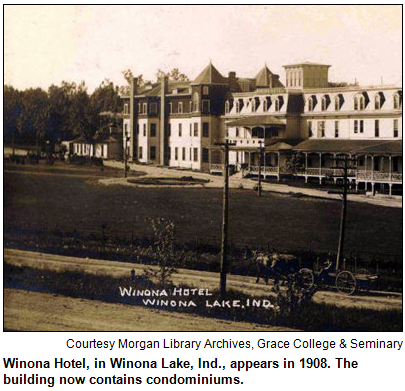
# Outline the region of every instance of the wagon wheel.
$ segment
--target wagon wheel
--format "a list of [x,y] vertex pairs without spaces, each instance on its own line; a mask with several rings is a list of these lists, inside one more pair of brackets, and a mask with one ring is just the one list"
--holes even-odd
[[350,295],[354,293],[356,289],[357,283],[357,282],[354,276],[351,272],[347,271],[342,271],[337,274],[336,279],[336,287],[339,292],[346,295]]
[[306,290],[310,290],[314,285],[315,281],[315,279],[313,271],[307,268],[303,268],[299,270],[299,280],[300,286]]

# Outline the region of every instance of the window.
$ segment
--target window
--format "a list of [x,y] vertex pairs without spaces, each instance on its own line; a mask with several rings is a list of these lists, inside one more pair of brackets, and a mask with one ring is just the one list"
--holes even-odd
[[203,137],[209,137],[209,123],[207,122],[203,122],[203,127],[202,131],[203,133]]
[[192,110],[193,108],[193,104],[191,100],[189,103],[189,112],[190,112],[194,111]]
[[184,146],[182,149],[182,159],[183,161],[186,160],[186,149]]
[[394,109],[400,109],[400,97],[398,93],[396,93],[393,98],[393,105]]
[[375,120],[375,137],[379,137],[379,120]]
[[192,123],[190,123],[189,130],[189,136],[192,137]]
[[360,133],[364,133],[364,120],[363,120],[358,121],[360,122]]
[[167,131],[168,137],[171,137],[171,125],[169,122],[168,125]]
[[338,96],[336,96],[334,100],[335,104],[335,111],[339,111],[340,109],[340,97]]
[[198,162],[198,148],[194,148],[193,153],[194,151],[194,157],[193,155],[194,159],[192,159],[196,162]]
[[198,137],[198,123],[194,123],[194,137]]
[[136,135],[139,135],[139,124],[136,124]]
[[139,148],[139,159],[142,159],[143,157],[143,150],[141,145]]
[[354,100],[354,110],[358,110],[359,106],[358,101],[358,97],[355,97]]
[[279,111],[280,109],[280,101],[278,97],[275,101],[275,111]]
[[240,103],[238,100],[236,103],[236,113],[239,113],[240,111]]
[[312,121],[308,121],[308,137],[312,137],[313,135],[312,125]]
[[150,149],[150,160],[155,160],[156,158],[156,148],[155,146],[151,146]]
[[381,104],[380,95],[378,94],[376,95],[375,96],[375,110],[377,110],[381,109]]
[[225,113],[228,114],[229,114],[230,110],[230,105],[229,101],[226,101],[225,106]]
[[314,109],[314,104],[313,99],[312,97],[308,99],[308,111],[313,111]]
[[178,160],[178,147],[175,147],[175,160]]
[[339,121],[335,121],[335,138],[338,138],[339,136]]
[[182,137],[182,124],[180,123],[178,127],[178,133],[179,137]]
[[126,122],[124,125],[124,137],[127,138],[129,136],[128,131],[128,125]]
[[172,102],[169,102],[169,114],[173,114],[173,106]]
[[325,97],[323,97],[321,103],[321,109],[322,111],[326,111],[327,109],[327,98]]
[[380,171],[380,158],[377,156],[375,156],[374,159],[374,171]]
[[128,103],[125,103],[124,106],[124,114],[129,114],[129,107]]
[[141,105],[139,102],[137,106],[138,108],[138,113],[141,114]]
[[237,127],[235,131],[236,136],[234,137],[239,137],[239,128]]
[[189,159],[191,162],[192,158],[192,148],[189,148]]
[[147,114],[147,103],[143,103],[143,114]]
[[156,123],[151,123],[150,126],[150,137],[156,137]]
[[199,96],[197,92],[196,91],[193,95],[193,111],[195,112],[199,111]]
[[354,133],[358,133],[358,120],[354,120]]
[[210,111],[210,101],[208,100],[202,100],[202,113],[209,113]]
[[143,126],[143,136],[146,137],[146,123],[144,123]]
[[209,161],[209,150],[207,148],[203,148],[202,151],[202,162],[204,163],[208,163]]
[[151,103],[150,106],[150,114],[157,114],[157,103]]
[[318,121],[318,137],[320,138],[324,138],[325,136],[325,121]]
[[203,86],[202,93],[204,95],[209,95],[209,87],[207,86]]
[[398,119],[394,119],[393,122],[393,137],[396,138],[398,137]]
[[178,113],[181,114],[183,113],[183,102],[179,102],[178,105]]
[[359,108],[360,110],[364,110],[365,108],[365,100],[364,96],[360,96],[359,99]]

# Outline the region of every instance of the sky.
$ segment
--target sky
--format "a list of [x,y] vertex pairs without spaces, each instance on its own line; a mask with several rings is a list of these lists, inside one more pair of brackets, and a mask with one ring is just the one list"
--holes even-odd
[[255,77],[266,62],[272,72],[280,75],[281,81],[285,83],[284,65],[305,61],[317,62],[331,65],[329,76],[330,81],[358,82],[363,85],[402,84],[402,9],[400,5],[270,6],[128,6],[104,6],[13,5],[4,7],[4,82],[20,89],[35,87],[47,88],[62,81],[77,82],[84,80],[91,92],[106,78],[119,85],[126,85],[121,71],[131,69],[134,75],[143,74],[144,78],[155,81],[158,68],[167,71],[178,68],[193,80],[210,61],[225,76],[233,70],[239,77]]

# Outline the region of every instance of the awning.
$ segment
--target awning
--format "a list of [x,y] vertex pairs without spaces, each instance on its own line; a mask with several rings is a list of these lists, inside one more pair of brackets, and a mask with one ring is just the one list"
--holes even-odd
[[388,154],[393,153],[402,153],[402,140],[396,140],[389,141],[379,140],[354,140],[320,139],[309,139],[300,143],[293,148],[297,151],[314,152],[347,153],[384,153]]
[[248,116],[240,118],[239,119],[230,121],[225,124],[228,126],[243,126],[245,127],[264,126],[285,127],[286,125],[285,121],[279,119],[273,116],[268,115],[262,116]]

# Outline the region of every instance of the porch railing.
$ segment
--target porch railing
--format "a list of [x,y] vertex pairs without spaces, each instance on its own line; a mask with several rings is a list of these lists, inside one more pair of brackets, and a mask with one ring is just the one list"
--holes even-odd
[[210,164],[210,170],[211,174],[213,172],[221,172],[222,174],[223,170],[223,166],[224,168],[223,164]]
[[[277,166],[261,166],[261,172],[262,174],[269,173],[273,173],[278,174],[279,172],[279,167]],[[250,174],[258,174],[259,170],[259,166],[250,166],[250,168],[248,168]]]

